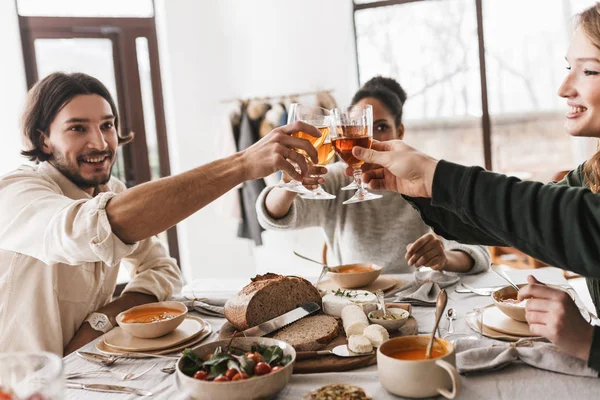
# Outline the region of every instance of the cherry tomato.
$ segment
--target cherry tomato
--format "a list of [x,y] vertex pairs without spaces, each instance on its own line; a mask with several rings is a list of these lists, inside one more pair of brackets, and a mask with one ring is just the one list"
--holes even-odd
[[214,382],[227,382],[231,380],[227,377],[228,376],[223,375],[220,376],[214,379]]
[[271,368],[268,363],[263,362],[259,362],[255,367],[254,370],[254,374],[257,376],[265,375],[270,373],[271,372]]
[[242,379],[240,374],[238,373],[234,375],[231,379],[231,381],[235,381],[240,380]]
[[238,372],[238,371],[234,369],[229,369],[225,372],[225,376],[230,380],[232,380],[233,376],[234,376],[239,373]]
[[1,391],[0,392],[0,400],[12,400],[13,398],[11,394]]
[[244,379],[248,379],[249,377],[246,373],[242,372],[239,374],[241,379],[243,380]]
[[281,366],[276,366],[272,368],[271,372],[274,373],[284,368]]
[[208,374],[204,371],[203,370],[199,370],[194,374],[193,378],[201,380],[206,380]]

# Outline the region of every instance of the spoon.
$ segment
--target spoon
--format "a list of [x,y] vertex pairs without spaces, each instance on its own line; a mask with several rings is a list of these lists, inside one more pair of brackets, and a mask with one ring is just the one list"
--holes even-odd
[[322,266],[328,270],[330,272],[336,272],[335,268],[329,267],[328,265],[308,257],[300,254],[295,251],[293,251],[294,254],[299,257],[303,259],[317,264]]
[[315,286],[318,290],[318,286],[320,282],[326,274],[328,272],[335,272],[335,269],[330,267],[327,265],[306,256],[300,254],[295,251],[293,251],[294,254],[299,257],[308,261],[318,264],[322,266],[322,270],[320,275],[315,284]]
[[518,286],[514,283],[512,281],[506,274],[503,270],[500,269],[497,265],[493,264],[492,263],[491,268],[494,273],[499,276],[505,280],[518,292],[519,290]]
[[446,315],[448,320],[449,320],[448,333],[452,334],[454,331],[453,320],[456,319],[456,314],[454,309],[452,308],[448,308]]
[[384,294],[382,290],[380,289],[378,289],[375,294],[376,294],[377,299],[383,312],[383,316],[384,320],[386,318],[388,313],[387,312],[385,305]]
[[437,298],[436,303],[435,322],[428,345],[427,345],[425,358],[427,359],[431,358],[431,354],[433,345],[435,338],[435,333],[437,329],[445,308],[447,304],[447,295],[446,290],[442,289]]

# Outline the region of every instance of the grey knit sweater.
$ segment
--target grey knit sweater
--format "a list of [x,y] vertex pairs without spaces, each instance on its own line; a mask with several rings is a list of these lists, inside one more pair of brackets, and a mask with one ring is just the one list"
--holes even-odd
[[[405,273],[414,271],[414,267],[409,267],[405,258],[406,246],[431,230],[421,219],[418,212],[399,194],[388,192],[379,192],[384,198],[347,205],[341,203],[353,196],[354,192],[339,190],[352,180],[344,174],[345,164],[337,163],[328,166],[328,172],[325,176],[326,182],[323,186],[326,191],[338,197],[332,200],[307,200],[297,196],[287,215],[279,219],[272,218],[268,213],[265,206],[265,197],[273,187],[264,188],[257,201],[256,206],[259,223],[266,229],[282,230],[312,227],[323,227],[327,244],[340,264],[367,262],[383,266],[386,273]],[[464,245],[457,242],[445,240],[446,250],[460,250],[470,255],[476,262],[469,273],[477,273],[487,270],[490,264],[490,256],[486,246]]]

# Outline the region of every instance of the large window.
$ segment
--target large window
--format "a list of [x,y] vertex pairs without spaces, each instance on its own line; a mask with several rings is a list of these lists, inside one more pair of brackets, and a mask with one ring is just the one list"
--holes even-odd
[[566,0],[549,2],[545,0],[409,0],[381,1],[355,0],[355,18],[360,84],[378,74],[396,78],[408,93],[404,116],[407,142],[432,155],[465,164],[477,164],[498,171],[544,181],[549,179],[559,170],[573,168],[573,162],[571,140],[561,127],[567,103],[555,94],[565,74],[565,55],[571,28],[571,16],[596,2],[592,0]]

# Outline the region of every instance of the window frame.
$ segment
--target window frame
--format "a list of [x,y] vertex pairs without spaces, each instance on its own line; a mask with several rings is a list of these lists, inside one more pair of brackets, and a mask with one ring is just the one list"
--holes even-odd
[[[485,51],[483,21],[483,11],[482,0],[471,0],[475,2],[476,8],[478,47],[481,93],[481,105],[482,109],[481,124],[483,140],[484,166],[487,170],[492,170],[492,149],[491,132],[492,130],[488,102],[487,77],[486,72]],[[384,0],[376,2],[359,4],[353,2],[353,19],[354,25],[355,47],[358,79],[360,83],[360,72],[358,60],[358,52],[356,22],[356,11],[375,8],[393,6],[418,2],[428,1],[430,0]]]

